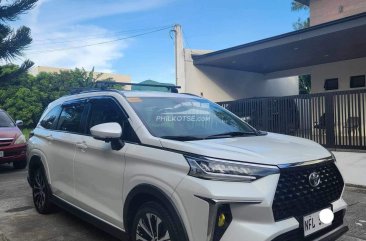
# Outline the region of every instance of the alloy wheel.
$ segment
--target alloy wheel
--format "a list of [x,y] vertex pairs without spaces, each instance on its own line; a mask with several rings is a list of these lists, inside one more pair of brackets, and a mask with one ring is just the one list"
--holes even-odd
[[140,218],[140,219],[137,226],[136,233],[136,240],[139,241],[171,241],[170,235],[167,227],[164,223],[157,215],[150,213],[146,213],[146,215]]
[[46,202],[46,185],[44,177],[41,171],[39,169],[36,173],[34,181],[33,192],[34,202],[38,209],[42,209],[44,206]]

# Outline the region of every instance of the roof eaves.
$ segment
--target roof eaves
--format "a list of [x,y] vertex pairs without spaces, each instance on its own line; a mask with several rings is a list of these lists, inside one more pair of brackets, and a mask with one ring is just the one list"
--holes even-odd
[[194,61],[195,62],[206,58],[211,56],[215,56],[219,54],[226,53],[240,49],[249,47],[269,42],[276,40],[281,39],[292,36],[296,36],[296,35],[316,30],[325,28],[342,23],[343,23],[366,17],[366,12],[348,17],[343,18],[329,22],[313,26],[303,29],[290,32],[272,37],[252,42],[237,46],[232,47],[230,48],[224,49],[201,55],[193,55],[192,57]]

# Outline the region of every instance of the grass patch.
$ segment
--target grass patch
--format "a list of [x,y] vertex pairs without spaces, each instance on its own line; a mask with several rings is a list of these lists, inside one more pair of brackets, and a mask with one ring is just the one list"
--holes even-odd
[[23,134],[26,138],[27,141],[29,138],[29,136],[30,132],[34,129],[31,129],[25,128],[21,130]]

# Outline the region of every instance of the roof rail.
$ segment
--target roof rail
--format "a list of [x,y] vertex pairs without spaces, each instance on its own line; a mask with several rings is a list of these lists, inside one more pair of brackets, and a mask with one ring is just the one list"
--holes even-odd
[[171,93],[178,93],[178,89],[182,88],[179,86],[172,85],[166,84],[167,85],[161,84],[156,84],[158,85],[152,84],[146,84],[132,83],[128,83],[109,81],[96,81],[94,85],[94,87],[76,88],[72,89],[70,92],[71,95],[76,94],[78,94],[86,92],[93,92],[109,90],[113,90],[113,88],[112,87],[117,85],[120,86],[138,86],[159,87],[164,87],[168,89]]
[[174,93],[178,93],[178,89],[182,88],[180,87],[182,86],[178,86],[166,84],[150,84],[132,83],[116,82],[110,81],[97,81],[95,85],[97,88],[104,89],[108,89],[109,87],[117,85],[122,86],[138,86],[157,87],[163,87],[167,88],[170,92]]

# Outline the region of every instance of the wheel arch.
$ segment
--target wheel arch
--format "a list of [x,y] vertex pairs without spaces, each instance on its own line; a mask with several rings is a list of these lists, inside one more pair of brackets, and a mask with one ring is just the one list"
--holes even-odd
[[179,214],[178,210],[170,197],[163,191],[157,187],[150,184],[140,184],[132,189],[129,193],[125,201],[123,209],[123,219],[124,227],[126,232],[130,232],[132,224],[133,219],[139,207],[145,203],[149,201],[154,201],[158,202],[168,209],[169,213],[175,216],[183,230],[184,234],[186,240],[189,240],[187,233],[186,228],[180,214]]
[[40,152],[39,151],[35,151],[31,153],[30,153],[29,157],[28,166],[28,180],[30,185],[32,186],[32,176],[35,169],[40,166],[42,167],[46,175],[47,181],[49,185],[50,183],[50,176],[48,166],[45,160],[45,159],[44,155]]

